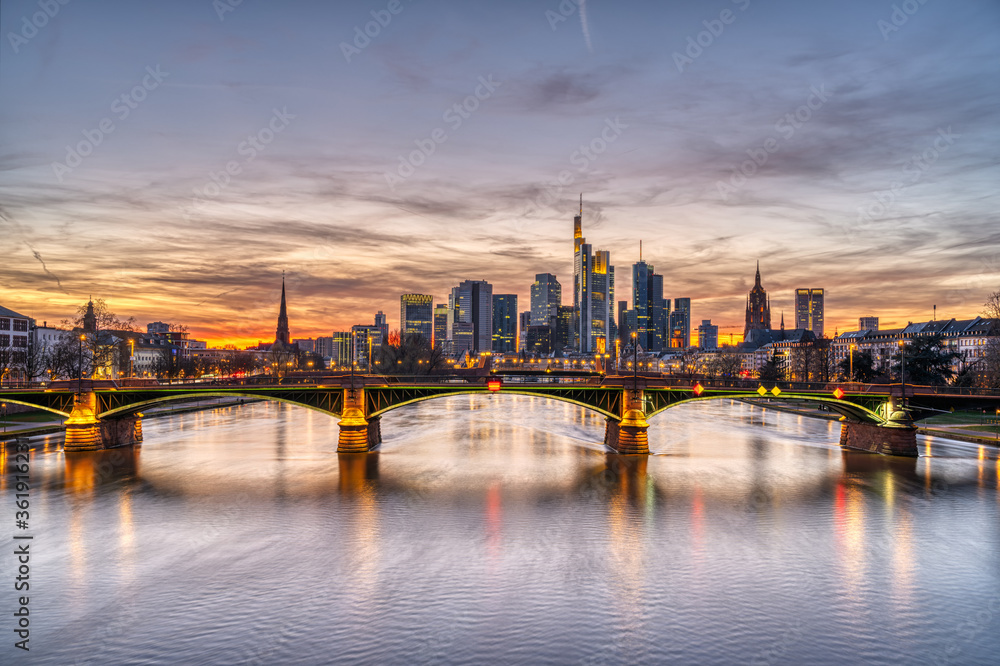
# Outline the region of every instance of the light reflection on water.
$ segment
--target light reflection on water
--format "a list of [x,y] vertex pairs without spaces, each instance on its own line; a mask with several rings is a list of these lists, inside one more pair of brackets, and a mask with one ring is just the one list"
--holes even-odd
[[69,456],[50,450],[32,456],[37,557],[33,562],[33,663],[563,663],[988,663],[1000,647],[1000,468],[995,449],[926,438],[919,461],[840,451],[838,424],[732,403],[703,403],[677,408],[652,419],[650,458],[616,456],[602,450],[603,418],[573,405],[520,396],[462,396],[420,403],[385,415],[381,451],[371,454],[336,454],[337,420],[312,411],[267,403],[146,420],[143,447]]

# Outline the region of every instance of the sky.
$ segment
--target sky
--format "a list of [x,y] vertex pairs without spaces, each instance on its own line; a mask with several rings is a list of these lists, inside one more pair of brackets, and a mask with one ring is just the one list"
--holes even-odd
[[649,2],[597,0],[479,1],[387,0],[326,2],[242,0],[153,1],[3,0],[0,17],[0,305],[49,323],[69,318],[88,297],[103,298],[118,316],[186,325],[194,338],[241,344],[273,340],[283,270],[286,276],[292,337],[316,337],[371,321],[380,309],[397,328],[400,293],[431,293],[440,304],[462,279],[488,279],[497,293],[516,293],[525,311],[535,273],[555,272],[563,286],[563,303],[572,303],[572,219],[584,194],[583,233],[595,249],[609,250],[617,272],[616,300],[631,300],[631,267],[640,254],[663,275],[666,297],[691,297],[693,325],[711,318],[723,337],[743,329],[745,301],[758,260],[776,325],[782,311],[791,328],[794,288],[826,288],[826,331],[855,329],[859,315],[880,316],[883,327],[932,318],[973,318],[1000,281],[1000,4],[993,0],[845,0],[835,3],[751,0]]

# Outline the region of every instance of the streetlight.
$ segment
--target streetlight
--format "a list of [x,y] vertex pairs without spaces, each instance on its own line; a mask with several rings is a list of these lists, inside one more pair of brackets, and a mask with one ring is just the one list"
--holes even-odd
[[849,347],[850,360],[849,365],[850,368],[849,373],[849,381],[854,382],[853,367],[853,352],[855,348],[855,344],[851,344]]
[[905,340],[900,339],[899,343],[901,359],[901,378],[902,400],[904,406],[906,397],[905,390]]
[[633,341],[634,359],[633,365],[634,383],[634,391],[637,387],[637,371],[638,367],[637,358],[637,332],[633,331],[632,334]]
[[85,339],[85,335],[81,334],[79,337],[79,370],[78,393],[82,395],[83,364],[83,342]]

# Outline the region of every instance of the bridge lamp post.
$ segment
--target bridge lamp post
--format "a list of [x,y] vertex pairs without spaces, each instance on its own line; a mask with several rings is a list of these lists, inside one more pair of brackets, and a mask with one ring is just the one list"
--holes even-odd
[[906,397],[905,392],[905,341],[901,339],[899,343],[901,359],[901,379],[902,399],[904,406]]
[[633,345],[634,357],[633,364],[634,386],[635,391],[637,387],[637,371],[638,367],[637,356],[637,332],[633,331],[632,333]]
[[79,372],[78,389],[78,393],[82,394],[83,365],[83,342],[85,338],[84,333],[79,336]]
[[853,367],[853,352],[856,346],[852,343],[849,347],[849,359],[850,357],[849,366],[849,381],[854,382]]

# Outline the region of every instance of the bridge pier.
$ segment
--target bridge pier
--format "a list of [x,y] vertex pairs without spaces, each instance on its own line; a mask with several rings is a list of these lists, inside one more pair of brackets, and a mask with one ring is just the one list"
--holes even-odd
[[97,407],[96,394],[91,391],[74,396],[74,406],[69,418],[64,422],[65,429],[64,452],[70,453],[99,450],[133,445],[142,441],[141,413],[115,419],[99,420],[96,414]]
[[883,425],[844,421],[842,423],[840,445],[844,448],[888,455],[914,457],[919,456],[916,441],[917,428],[905,411],[894,411],[887,422]]
[[341,420],[338,423],[340,429],[337,453],[367,452],[381,444],[380,417],[366,418],[365,411],[364,389],[346,389],[344,399],[344,408]]
[[606,423],[605,444],[619,454],[642,455],[649,455],[648,438],[648,423],[643,409],[644,405],[643,389],[633,390],[626,389],[622,407],[622,418],[618,420],[608,418]]
[[103,448],[100,423],[96,415],[96,394],[92,392],[75,394],[73,408],[68,419],[64,423],[65,431],[64,452],[95,451]]

